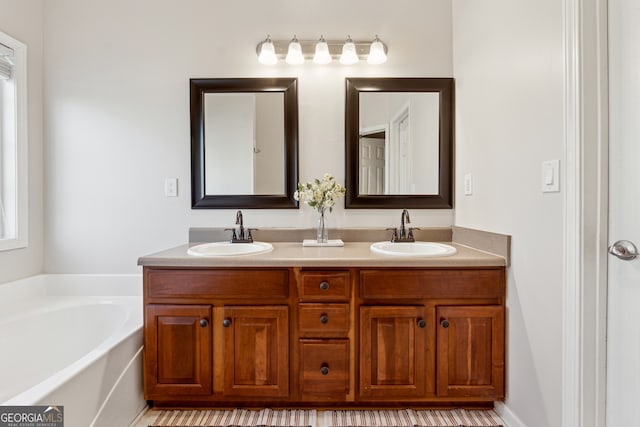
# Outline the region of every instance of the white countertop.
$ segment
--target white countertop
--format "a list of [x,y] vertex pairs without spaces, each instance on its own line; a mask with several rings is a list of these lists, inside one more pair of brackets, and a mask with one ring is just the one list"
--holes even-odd
[[371,252],[370,248],[371,242],[347,242],[341,247],[303,247],[301,242],[274,242],[272,251],[260,254],[222,257],[210,257],[192,256],[187,253],[188,248],[199,243],[187,244],[138,258],[138,265],[153,267],[316,267],[455,267],[479,267],[506,266],[506,260],[502,257],[474,249],[460,244],[449,242],[442,242],[455,247],[459,251],[455,255],[443,257],[405,257],[379,254]]

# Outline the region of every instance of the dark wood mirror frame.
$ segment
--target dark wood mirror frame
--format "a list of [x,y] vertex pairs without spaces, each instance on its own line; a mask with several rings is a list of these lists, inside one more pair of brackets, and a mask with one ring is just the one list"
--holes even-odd
[[[453,121],[454,117],[454,78],[346,78],[345,137],[346,183],[345,208],[394,208],[453,209],[453,167],[454,133]],[[439,92],[439,187],[438,194],[430,195],[359,195],[359,130],[359,95],[364,92]]]
[[[191,134],[191,193],[193,209],[207,209],[244,208],[271,209],[298,208],[298,203],[293,196],[297,188],[298,176],[298,111],[297,78],[215,78],[213,79],[190,79],[190,112]],[[213,195],[205,193],[205,172],[204,95],[208,93],[242,93],[245,92],[284,92],[284,152],[285,158],[284,195]]]

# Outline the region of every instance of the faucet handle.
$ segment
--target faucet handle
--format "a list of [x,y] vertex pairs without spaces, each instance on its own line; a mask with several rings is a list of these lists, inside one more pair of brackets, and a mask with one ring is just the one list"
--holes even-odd
[[253,240],[252,231],[256,231],[259,229],[255,228],[247,228],[247,240],[251,242],[253,242]]
[[397,240],[398,236],[398,232],[397,228],[393,227],[391,228],[386,228],[386,230],[392,231],[391,242],[395,242]]
[[420,228],[418,227],[409,227],[408,231],[408,235],[407,238],[412,241],[414,241],[415,240],[413,234],[413,230],[420,230]]
[[232,242],[236,240],[237,240],[236,232],[234,228],[225,228],[224,231],[232,231],[232,235],[231,240]]

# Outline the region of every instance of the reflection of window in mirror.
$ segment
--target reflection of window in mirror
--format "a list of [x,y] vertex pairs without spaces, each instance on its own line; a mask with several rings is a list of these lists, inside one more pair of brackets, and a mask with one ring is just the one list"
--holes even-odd
[[285,193],[284,173],[284,96],[282,92],[264,93],[207,93],[204,98],[204,132],[206,137],[205,150],[205,184],[206,194],[215,195],[281,195]]
[[393,194],[401,195],[408,194],[439,194],[439,94],[430,92],[360,92],[360,110],[359,115],[360,133],[359,152],[360,194],[368,195]]

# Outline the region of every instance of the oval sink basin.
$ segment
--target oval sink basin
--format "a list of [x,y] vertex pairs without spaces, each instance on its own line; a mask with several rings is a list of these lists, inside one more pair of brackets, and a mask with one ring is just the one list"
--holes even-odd
[[252,255],[271,251],[273,248],[272,244],[265,242],[239,243],[231,243],[226,241],[224,242],[214,242],[197,245],[189,248],[187,253],[194,256],[213,257],[235,256]]
[[453,255],[457,253],[457,249],[449,245],[430,242],[397,242],[384,241],[373,243],[370,247],[370,251],[386,255],[410,257],[441,257]]

